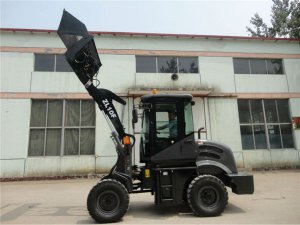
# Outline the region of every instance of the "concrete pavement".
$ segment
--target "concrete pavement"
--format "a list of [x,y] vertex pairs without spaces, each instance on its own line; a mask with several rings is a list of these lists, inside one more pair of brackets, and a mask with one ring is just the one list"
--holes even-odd
[[[255,194],[238,196],[234,194],[229,189],[229,203],[225,211],[221,216],[212,218],[196,217],[192,214],[188,206],[184,205],[168,207],[161,207],[155,206],[153,196],[148,193],[130,195],[130,209],[119,223],[130,224],[241,224],[300,224],[300,170],[287,171],[281,171],[253,172],[255,183]],[[1,182],[1,224],[94,224],[86,209],[86,198],[91,188],[97,183],[98,179],[77,179],[73,180],[39,181]]]

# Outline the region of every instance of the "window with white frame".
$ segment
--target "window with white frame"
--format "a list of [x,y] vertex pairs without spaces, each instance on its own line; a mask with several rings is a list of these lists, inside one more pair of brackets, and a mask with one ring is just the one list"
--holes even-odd
[[289,108],[288,99],[238,99],[238,106],[240,126],[240,130],[242,143],[242,147],[244,150],[251,149],[279,149],[294,148],[292,131],[292,127]]
[[73,72],[72,68],[71,67],[66,60],[64,55],[60,54],[35,54],[35,58],[34,71],[39,71],[58,72]]
[[198,73],[198,58],[196,57],[185,57],[163,56],[136,56],[136,72],[139,73]]
[[284,74],[282,59],[266,59],[246,58],[233,58],[234,73],[237,74],[271,74],[269,75],[276,74]]
[[32,100],[30,126],[30,131],[28,156],[52,156],[75,155],[95,155],[95,105],[93,100],[54,100]]

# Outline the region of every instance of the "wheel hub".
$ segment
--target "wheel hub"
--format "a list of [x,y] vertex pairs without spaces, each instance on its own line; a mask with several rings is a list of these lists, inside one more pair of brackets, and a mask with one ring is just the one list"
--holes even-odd
[[98,201],[98,205],[101,211],[106,212],[112,212],[118,208],[120,204],[120,200],[118,195],[112,191],[103,191],[99,196]]
[[207,186],[200,189],[198,195],[198,200],[202,202],[203,204],[207,206],[212,207],[216,205],[219,199],[219,195],[217,191],[214,187],[210,186]]

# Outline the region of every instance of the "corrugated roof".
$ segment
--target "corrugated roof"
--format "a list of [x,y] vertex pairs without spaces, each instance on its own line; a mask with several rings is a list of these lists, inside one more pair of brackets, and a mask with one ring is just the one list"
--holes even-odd
[[[209,35],[187,34],[178,34],[156,33],[149,33],[127,32],[114,32],[94,31],[90,31],[89,33],[93,35],[103,35],[124,36],[134,36],[155,37],[165,37],[186,38],[194,38],[213,39],[217,39],[221,40],[224,39],[243,40],[247,40],[268,41],[281,41],[296,42],[300,42],[300,39],[286,38],[279,38],[261,37],[239,36],[235,36],[213,35]],[[36,29],[11,28],[0,28],[0,31],[9,32],[20,32],[41,33],[56,33],[56,30]]]

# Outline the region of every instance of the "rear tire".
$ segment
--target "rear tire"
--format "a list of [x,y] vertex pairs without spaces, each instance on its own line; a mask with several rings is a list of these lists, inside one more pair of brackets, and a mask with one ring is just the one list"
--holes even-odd
[[87,206],[89,213],[94,220],[100,223],[106,223],[115,222],[121,219],[127,211],[129,207],[129,195],[127,190],[124,185],[119,182],[115,180],[109,179],[104,179],[94,186],[90,192],[87,199]]
[[221,214],[225,209],[228,202],[228,193],[226,188],[222,181],[216,177],[209,175],[202,175],[195,178],[190,184],[187,191],[187,199],[190,207],[194,213],[198,216],[217,216]]

